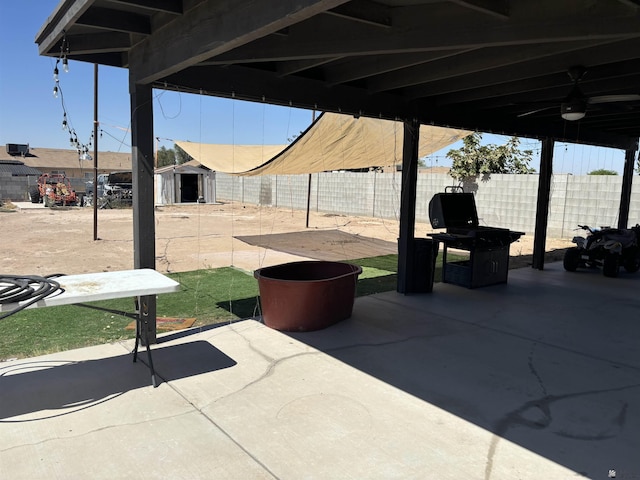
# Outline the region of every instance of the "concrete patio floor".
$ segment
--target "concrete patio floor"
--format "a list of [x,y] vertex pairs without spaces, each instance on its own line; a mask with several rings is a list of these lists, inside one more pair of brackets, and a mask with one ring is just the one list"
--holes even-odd
[[606,278],[598,271],[564,272],[560,264],[548,264],[543,272],[528,268],[510,271],[509,283],[473,290],[437,283],[432,294],[402,295],[392,292],[356,299],[352,318],[322,331],[292,334],[275,331],[252,319],[214,328],[185,331],[162,336],[152,356],[162,383],[155,389],[150,386],[149,370],[141,363],[131,364],[131,342],[98,346],[0,364],[0,479],[117,479],[122,478],[229,479],[513,479],[640,478],[640,274]]

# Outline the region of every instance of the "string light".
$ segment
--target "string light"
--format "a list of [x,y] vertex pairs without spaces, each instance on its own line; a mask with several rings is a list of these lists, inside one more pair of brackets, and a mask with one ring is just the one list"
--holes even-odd
[[53,72],[54,87],[53,88],[53,94],[55,98],[60,98],[63,112],[62,127],[62,131],[69,131],[69,145],[77,150],[79,160],[91,160],[91,156],[88,153],[93,141],[93,133],[92,131],[88,144],[83,144],[80,142],[66,110],[62,89],[60,85],[60,81],[58,65],[62,62],[62,68],[65,73],[69,72],[68,57],[70,50],[66,36],[63,31],[63,37],[61,42],[60,53],[56,60]]

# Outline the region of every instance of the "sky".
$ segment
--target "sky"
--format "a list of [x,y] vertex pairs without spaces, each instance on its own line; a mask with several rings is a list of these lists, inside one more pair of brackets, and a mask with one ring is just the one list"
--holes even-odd
[[[29,144],[31,149],[44,148],[70,149],[69,132],[62,129],[63,111],[67,111],[67,122],[75,131],[80,142],[88,145],[93,131],[94,65],[70,60],[67,74],[59,66],[59,86],[61,93],[56,99],[53,94],[55,58],[39,56],[35,37],[58,4],[58,0],[0,0],[0,44],[6,46],[0,50],[0,146],[8,143]],[[311,124],[313,111],[183,93],[154,90],[154,134],[157,139],[156,147],[173,148],[175,140],[242,145],[271,145],[286,144]],[[98,91],[99,151],[130,152],[130,111],[127,69],[98,66]],[[556,142],[554,154],[554,173],[584,174],[602,168],[622,172],[625,154],[622,150],[590,147]],[[459,142],[426,158],[426,166],[451,166],[446,154],[451,148],[459,148],[463,145]],[[539,169],[540,142],[532,139],[521,139],[521,149],[534,150],[532,168]],[[503,144],[509,137],[483,134],[483,143]]]

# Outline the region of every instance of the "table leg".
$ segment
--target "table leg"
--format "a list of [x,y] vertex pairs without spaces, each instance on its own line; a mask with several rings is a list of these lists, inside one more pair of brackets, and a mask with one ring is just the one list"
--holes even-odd
[[151,372],[152,385],[155,389],[157,384],[154,366],[148,336],[148,313],[145,308],[144,302],[141,302],[139,298],[136,298],[137,313],[136,318],[136,336],[133,354],[133,362],[137,362],[137,355],[142,333],[144,331],[145,336],[144,340],[148,356],[149,368]]

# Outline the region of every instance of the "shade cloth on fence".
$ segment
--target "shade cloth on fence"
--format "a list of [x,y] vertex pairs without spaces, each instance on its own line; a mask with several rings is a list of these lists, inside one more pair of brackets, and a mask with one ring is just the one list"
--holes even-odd
[[[288,147],[269,145],[259,146],[216,145],[177,141],[176,144],[203,165],[213,170],[245,176],[299,174],[389,166],[402,163],[403,137],[403,124],[399,122],[329,113],[324,113]],[[427,126],[420,126],[419,157],[424,157],[454,143],[473,132],[443,127]]]

